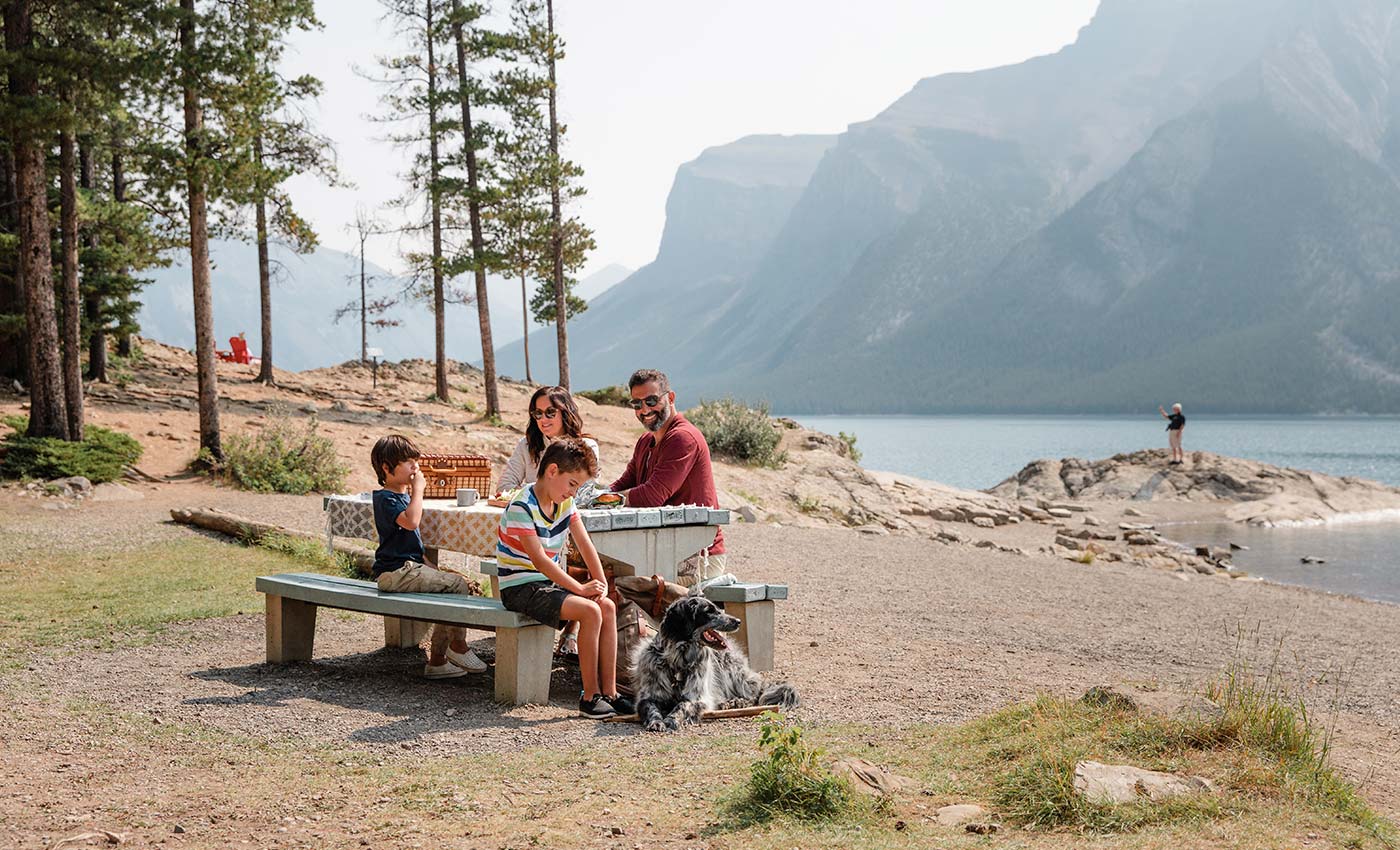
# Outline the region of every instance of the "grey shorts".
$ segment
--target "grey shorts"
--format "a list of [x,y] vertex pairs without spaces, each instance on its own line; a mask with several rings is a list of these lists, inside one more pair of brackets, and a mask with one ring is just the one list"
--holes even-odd
[[536,581],[500,589],[500,600],[507,610],[527,615],[541,623],[555,629],[560,628],[562,623],[560,615],[564,603],[570,596],[569,592],[549,581]]

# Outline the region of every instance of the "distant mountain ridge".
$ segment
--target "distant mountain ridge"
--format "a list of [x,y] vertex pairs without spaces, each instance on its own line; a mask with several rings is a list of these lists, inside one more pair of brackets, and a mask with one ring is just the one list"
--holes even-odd
[[[1162,398],[1190,400],[1195,410],[1400,412],[1400,124],[1400,8],[1390,0],[1106,0],[1072,46],[1017,65],[927,79],[872,119],[818,144],[757,136],[711,150],[678,171],[658,259],[612,290],[633,298],[575,322],[570,339],[576,386],[616,383],[639,364],[665,367],[689,395],[765,397],[779,410],[798,412],[1115,411],[1153,407]],[[753,176],[790,156],[801,168],[784,168],[766,207],[752,205]]]
[[[358,261],[354,255],[323,247],[302,256],[279,244],[270,245],[275,270],[272,287],[274,363],[280,368],[298,371],[341,363],[360,356],[360,334],[358,313],[333,322],[336,309],[359,298]],[[213,309],[217,347],[227,350],[229,337],[244,332],[254,355],[260,353],[260,308],[258,296],[256,248],[247,242],[218,239],[211,244]],[[143,335],[192,350],[194,341],[191,283],[186,263],[144,272],[153,282],[138,295],[143,304],[137,316]],[[433,357],[433,317],[427,303],[403,303],[385,315],[402,323],[396,327],[368,331],[369,346],[380,348],[388,360]],[[487,282],[494,340],[498,347],[523,337],[520,283],[493,278]],[[447,305],[447,356],[463,362],[480,361],[481,352],[475,303]],[[591,301],[631,272],[625,266],[611,264],[579,282],[578,294]],[[396,291],[404,282],[370,262],[366,273],[378,281],[370,285],[370,298]]]

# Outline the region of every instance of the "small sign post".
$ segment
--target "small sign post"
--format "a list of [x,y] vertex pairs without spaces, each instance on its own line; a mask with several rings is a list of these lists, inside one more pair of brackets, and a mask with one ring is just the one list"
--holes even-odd
[[377,375],[378,361],[383,355],[382,349],[375,347],[369,347],[366,352],[372,358],[372,367],[373,371],[372,386],[377,391]]

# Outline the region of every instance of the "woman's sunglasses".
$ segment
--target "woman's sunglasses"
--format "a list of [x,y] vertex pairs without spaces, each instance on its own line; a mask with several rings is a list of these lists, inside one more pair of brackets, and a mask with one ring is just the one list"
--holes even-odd
[[559,412],[557,408],[550,407],[543,410],[536,408],[531,410],[530,414],[532,418],[536,420],[543,419],[548,419],[552,420],[557,417]]
[[663,402],[663,397],[658,395],[650,395],[641,400],[635,399],[628,400],[628,405],[634,410],[640,410],[644,403],[647,408],[657,408],[661,406]]

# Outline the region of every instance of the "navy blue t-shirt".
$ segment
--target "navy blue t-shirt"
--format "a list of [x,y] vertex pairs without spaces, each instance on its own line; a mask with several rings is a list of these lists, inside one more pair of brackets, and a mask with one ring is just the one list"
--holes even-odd
[[1183,414],[1175,412],[1169,415],[1169,423],[1166,429],[1167,431],[1184,429],[1186,418]]
[[372,494],[374,518],[379,539],[373,566],[373,575],[377,578],[380,574],[397,570],[407,561],[424,562],[424,549],[419,531],[406,529],[397,523],[397,517],[407,509],[411,498],[409,494],[380,489]]

